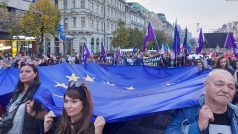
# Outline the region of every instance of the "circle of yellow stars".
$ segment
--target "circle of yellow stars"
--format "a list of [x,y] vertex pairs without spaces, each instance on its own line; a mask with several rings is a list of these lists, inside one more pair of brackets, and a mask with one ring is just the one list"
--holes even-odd
[[[77,77],[73,72],[71,76],[66,76],[64,77],[68,78],[68,82],[71,81],[78,81],[80,77]],[[56,85],[53,87],[62,87],[66,89],[69,87],[64,83],[60,83],[55,81]],[[88,75],[85,75],[87,76],[83,78],[84,80],[90,82],[94,82],[94,79],[96,79]],[[125,87],[125,89],[130,90],[135,90],[135,88],[131,86],[127,87]],[[106,83],[107,85],[114,86],[117,84],[113,84],[108,81],[105,81],[107,82],[103,82]]]

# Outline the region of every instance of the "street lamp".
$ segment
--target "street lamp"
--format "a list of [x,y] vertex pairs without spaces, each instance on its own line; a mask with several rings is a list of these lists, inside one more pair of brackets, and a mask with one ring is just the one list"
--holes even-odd
[[[104,41],[103,39],[104,43],[104,46],[106,46],[105,44],[106,40],[105,42],[106,38],[106,23],[105,25],[106,21],[106,12],[105,14],[106,8],[106,4],[105,0],[104,1]],[[105,50],[108,50],[108,45],[107,43],[107,49]]]
[[64,23],[63,21],[64,25],[64,29],[65,37],[63,43],[63,54],[67,53],[66,52],[65,48],[66,50],[66,46],[67,42],[66,44],[67,39],[67,35],[66,35],[68,24],[66,17],[66,12],[67,0],[63,0],[63,7],[64,15],[63,19]]

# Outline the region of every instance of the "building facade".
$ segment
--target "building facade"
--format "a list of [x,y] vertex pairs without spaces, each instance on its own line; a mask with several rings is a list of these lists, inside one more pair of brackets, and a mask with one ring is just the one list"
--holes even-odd
[[141,11],[128,4],[126,6],[126,27],[129,28],[133,29],[137,28],[138,30],[143,31],[145,30],[145,17]]
[[238,40],[238,21],[232,21],[232,22],[225,24],[223,24],[221,28],[218,29],[218,31],[219,33],[224,32],[233,32],[233,34],[236,40]]
[[[62,15],[61,25],[62,23],[64,27],[64,31],[66,31],[66,39],[65,49],[67,53],[75,52],[78,53],[83,53],[83,46],[85,42],[92,53],[100,53],[100,47],[101,43],[105,43],[104,44],[106,51],[112,50],[111,44],[112,36],[112,31],[117,30],[117,25],[119,20],[125,21],[126,15],[125,10],[126,4],[125,0],[58,0],[58,7],[61,11]],[[59,51],[63,51],[62,47]]]

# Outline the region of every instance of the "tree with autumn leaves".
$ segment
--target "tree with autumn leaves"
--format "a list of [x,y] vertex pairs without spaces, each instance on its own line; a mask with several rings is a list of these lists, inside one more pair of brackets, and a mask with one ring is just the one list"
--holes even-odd
[[44,51],[43,50],[43,42],[45,37],[54,38],[58,33],[58,24],[60,20],[60,15],[61,17],[60,10],[49,0],[39,0],[39,1],[35,3],[30,5],[29,11],[22,16],[19,21],[19,23],[21,34],[25,35],[26,36],[31,36],[35,37],[37,42],[40,46],[40,52]]
[[11,36],[18,35],[20,33],[19,28],[18,22],[20,15],[21,14],[15,14],[12,12],[10,12],[8,11],[6,3],[2,2],[0,2],[0,29],[7,31],[8,31]]
[[129,47],[129,36],[128,29],[126,29],[125,24],[126,23],[121,20],[120,19],[118,23],[118,27],[115,31],[111,32],[113,33],[112,43],[113,47],[118,47],[120,46],[121,48],[125,48]]

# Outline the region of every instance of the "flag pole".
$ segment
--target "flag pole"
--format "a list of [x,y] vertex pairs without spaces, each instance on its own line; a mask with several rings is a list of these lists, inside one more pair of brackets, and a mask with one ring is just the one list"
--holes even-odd
[[[176,68],[177,66],[177,45],[178,44],[176,43],[175,56]],[[176,37],[175,41],[176,39],[176,42],[177,42],[177,39]]]
[[[175,58],[176,68],[177,66],[177,41],[178,41],[177,38],[174,39],[176,40],[175,43],[176,41],[176,45],[175,54]],[[176,18],[175,26],[177,27],[177,19]],[[175,38],[176,37],[176,34],[175,32]],[[177,28],[177,29],[178,29],[179,28]],[[175,30],[176,30],[176,29],[175,28]]]

